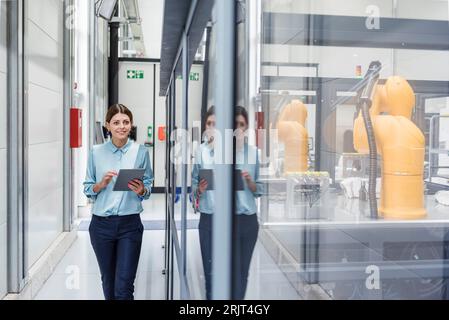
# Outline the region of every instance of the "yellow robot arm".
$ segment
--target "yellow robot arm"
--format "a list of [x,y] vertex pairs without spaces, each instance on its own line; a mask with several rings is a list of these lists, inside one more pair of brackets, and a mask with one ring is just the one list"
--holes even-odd
[[[378,151],[382,156],[382,177],[380,214],[387,218],[413,219],[425,217],[426,213],[424,209],[423,175],[425,144],[425,139],[420,129],[410,120],[415,101],[413,89],[405,79],[396,76],[389,78],[384,86],[378,86],[376,92],[370,112],[373,124]],[[368,142],[363,119],[360,114],[354,123],[354,148],[361,153],[368,153]]]
[[281,113],[277,125],[279,140],[285,144],[284,173],[293,172],[302,172],[308,170],[308,133],[305,125],[307,118],[307,108],[300,100],[293,100],[290,104],[285,107]]

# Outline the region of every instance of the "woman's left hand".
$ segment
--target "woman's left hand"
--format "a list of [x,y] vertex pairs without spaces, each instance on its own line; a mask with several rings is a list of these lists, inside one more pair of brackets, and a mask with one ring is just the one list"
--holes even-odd
[[128,187],[139,196],[143,196],[145,192],[145,188],[143,183],[142,181],[138,179],[133,179],[135,180],[131,180],[128,184]]
[[244,178],[247,183],[251,183],[252,181],[251,175],[246,171],[242,171],[242,173],[241,173],[243,178]]
[[249,188],[252,192],[256,192],[257,188],[257,187],[253,180],[252,179],[251,175],[246,171],[242,171],[241,175],[246,182]]

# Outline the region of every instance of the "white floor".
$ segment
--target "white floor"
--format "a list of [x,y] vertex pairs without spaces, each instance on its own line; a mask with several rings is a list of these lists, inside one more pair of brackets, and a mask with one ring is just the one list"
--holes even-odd
[[[95,256],[91,246],[88,232],[80,231],[77,239],[56,268],[54,272],[37,295],[36,300],[99,300],[103,299],[100,276]],[[165,231],[154,230],[144,232],[141,256],[135,284],[135,299],[140,300],[156,300],[165,299],[165,277],[162,273],[164,265],[164,251],[162,247],[165,239]],[[300,299],[297,293],[276,265],[264,248],[258,243],[256,247],[251,265],[250,275],[246,299]],[[203,281],[204,281],[198,237],[198,230],[189,230],[187,235],[188,265],[189,283],[192,299],[202,299],[204,295]],[[142,215],[142,220],[163,220],[165,216],[165,200],[163,195],[153,195],[151,200],[146,202],[145,211]],[[189,219],[198,219],[197,215],[189,213]]]

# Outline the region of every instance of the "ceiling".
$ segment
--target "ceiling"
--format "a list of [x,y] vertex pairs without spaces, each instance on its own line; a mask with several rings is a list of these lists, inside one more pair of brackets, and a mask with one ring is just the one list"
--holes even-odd
[[[191,0],[166,0],[164,9],[163,20],[161,56],[160,95],[162,96],[166,94],[170,81],[173,68],[176,61],[178,51],[188,16]],[[205,29],[210,18],[214,1],[210,0],[198,0],[197,5],[192,20],[188,35],[188,62],[189,66],[192,64],[199,45],[203,37]]]

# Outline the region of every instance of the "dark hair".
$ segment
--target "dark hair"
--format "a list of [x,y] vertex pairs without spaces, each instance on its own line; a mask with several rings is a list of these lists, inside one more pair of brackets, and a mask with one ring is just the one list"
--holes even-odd
[[204,122],[205,123],[206,123],[208,118],[211,116],[215,115],[215,107],[213,104],[207,111],[205,115]]
[[241,106],[237,106],[235,109],[235,117],[239,116],[243,116],[245,120],[247,125],[249,124],[248,118],[248,114],[246,110],[246,109]]
[[131,122],[132,125],[133,121],[133,117],[132,113],[127,107],[122,104],[115,104],[110,107],[109,107],[108,111],[106,115],[106,122],[109,123],[110,123],[111,120],[115,115],[120,113],[128,116]]

